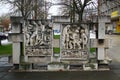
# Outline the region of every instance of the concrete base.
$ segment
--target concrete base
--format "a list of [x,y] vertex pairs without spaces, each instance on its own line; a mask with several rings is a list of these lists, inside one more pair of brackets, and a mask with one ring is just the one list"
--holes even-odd
[[55,57],[51,57],[51,62],[60,62],[60,57],[58,56],[53,56]]
[[60,71],[65,70],[69,70],[69,65],[64,64],[60,64],[59,63],[55,64],[48,64],[48,68],[47,66],[48,70],[53,71]]
[[87,64],[83,64],[83,70],[97,70],[98,68],[98,64],[96,63],[85,63]]
[[15,70],[18,70],[19,68],[19,64],[13,64]]

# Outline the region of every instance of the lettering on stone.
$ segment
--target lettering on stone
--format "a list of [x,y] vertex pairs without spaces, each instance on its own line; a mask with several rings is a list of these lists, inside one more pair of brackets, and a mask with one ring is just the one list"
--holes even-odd
[[39,55],[37,56],[51,55],[52,53],[52,44],[51,46],[52,38],[52,27],[49,26],[48,22],[43,21],[39,20],[28,20],[26,23],[26,25],[24,29],[24,33],[25,41],[24,39],[25,43],[25,54],[29,56],[34,56]]

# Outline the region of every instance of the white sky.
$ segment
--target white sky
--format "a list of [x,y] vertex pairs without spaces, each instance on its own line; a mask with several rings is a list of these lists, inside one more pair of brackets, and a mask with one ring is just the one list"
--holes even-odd
[[[50,14],[54,15],[58,15],[59,13],[58,9],[62,6],[59,5],[53,5],[49,10],[49,14],[52,15]],[[46,0],[52,2],[52,3],[56,3],[60,0]]]
[[[56,15],[57,15],[61,12],[59,11],[60,5],[54,5],[56,6],[52,6],[49,11],[49,14]],[[9,5],[4,5],[0,4],[0,16],[4,14],[9,12],[10,10],[9,11],[10,7]],[[48,1],[52,1],[54,3],[58,2],[60,0],[45,0]],[[98,0],[94,0],[92,1],[96,1]]]
[[[58,9],[62,6],[59,5],[55,5],[50,8],[49,13],[53,15],[57,15],[61,13],[59,10],[61,9]],[[52,1],[54,3],[58,3],[59,0],[45,0],[48,1]],[[97,5],[97,1],[99,0],[91,0],[94,1]],[[81,0],[83,1],[85,0]]]
[[[7,14],[10,10],[9,11],[10,7],[9,5],[0,4],[0,16],[5,14],[6,12]],[[52,6],[49,11],[49,14],[56,15],[59,13],[58,8],[61,6]],[[58,1],[59,0],[46,0],[48,1],[52,1],[54,3]]]
[[4,13],[8,13],[10,8],[10,7],[11,6],[7,5],[0,4],[0,16],[6,14]]
[[59,9],[60,8],[59,4],[58,6],[54,5],[56,6],[52,6],[49,10],[49,14],[55,15],[59,14],[58,8]]

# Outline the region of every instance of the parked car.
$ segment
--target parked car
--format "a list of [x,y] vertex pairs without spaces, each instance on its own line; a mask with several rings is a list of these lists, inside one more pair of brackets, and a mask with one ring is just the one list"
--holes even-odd
[[113,32],[112,30],[107,30],[106,33],[107,34],[111,35]]

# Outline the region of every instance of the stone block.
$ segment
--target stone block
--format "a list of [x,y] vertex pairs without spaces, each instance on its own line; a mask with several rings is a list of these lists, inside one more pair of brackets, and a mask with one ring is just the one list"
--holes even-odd
[[97,55],[97,59],[100,60],[104,60],[105,58],[105,49],[103,48],[98,48],[97,52],[98,50]]
[[21,33],[22,31],[22,26],[15,23],[15,25],[13,22],[12,27],[12,31],[11,29],[12,33]]
[[19,64],[20,62],[20,43],[13,43],[13,52],[12,56],[13,58],[12,57],[13,61],[13,64]]
[[53,20],[53,22],[58,23],[70,22],[70,20],[69,16],[52,16]]
[[54,57],[51,58],[52,62],[60,62],[60,57],[59,56],[61,55],[58,55],[54,54]]
[[59,62],[55,63],[57,62],[54,63],[54,61],[52,65],[52,63],[50,64],[48,64],[48,70],[53,71],[58,71],[65,70],[69,70],[69,65],[65,64],[63,64]]
[[102,39],[92,39],[91,40],[90,44],[92,48],[109,48],[109,39],[103,39],[103,41],[103,43],[100,43],[100,40],[102,40]]
[[60,47],[60,40],[58,39],[53,39],[53,47]]
[[106,15],[103,15],[99,16],[98,20],[99,18],[99,22],[105,22],[103,23],[107,22],[110,22],[111,20],[111,16]]
[[19,16],[12,16],[10,17],[11,23],[23,23],[24,22],[23,17]]
[[98,68],[98,64],[96,63],[85,63],[87,64],[83,64],[83,70],[97,70]]
[[28,57],[28,61],[26,62],[33,63],[42,63],[47,64],[51,62],[51,56],[26,56]]
[[24,40],[23,34],[19,33],[10,33],[8,37],[8,40],[11,42],[16,42],[14,43],[19,42],[23,42]]
[[105,22],[99,22],[98,33],[98,39],[105,39]]

